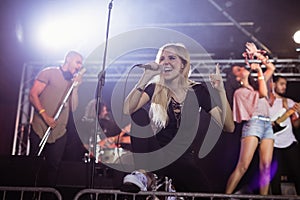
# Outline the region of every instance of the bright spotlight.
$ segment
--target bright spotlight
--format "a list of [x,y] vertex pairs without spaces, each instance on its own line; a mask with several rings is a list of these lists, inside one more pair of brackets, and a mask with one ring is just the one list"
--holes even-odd
[[299,30],[294,33],[293,38],[295,42],[295,43],[300,44],[300,30]]
[[73,46],[79,43],[87,38],[89,34],[86,30],[91,30],[91,23],[89,23],[89,20],[81,19],[75,19],[77,18],[73,16],[71,17],[62,17],[58,19],[53,19],[45,21],[41,27],[39,28],[37,37],[40,42],[40,44],[42,44],[48,48],[52,49],[56,49],[64,47]]
[[40,28],[39,34],[39,38],[42,43],[46,46],[51,48],[55,48],[59,47],[66,46],[70,43],[76,41],[76,37],[78,36],[78,33],[74,24],[70,23],[65,20],[52,20],[52,21],[44,23]]

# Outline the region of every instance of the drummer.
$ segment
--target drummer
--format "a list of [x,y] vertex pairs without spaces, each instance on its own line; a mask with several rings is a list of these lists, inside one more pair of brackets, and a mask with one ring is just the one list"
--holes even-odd
[[[119,127],[114,120],[110,113],[106,104],[100,103],[98,114],[98,119],[101,130],[104,134],[100,135],[100,139],[98,143],[102,149],[121,147],[127,150],[131,150],[131,144],[130,137],[128,134],[130,131],[131,125],[129,124],[122,128]],[[92,99],[88,104],[86,108],[84,118],[83,116],[82,121],[87,123],[90,124],[89,133],[90,131],[89,137],[93,137],[94,133],[94,127],[96,108],[96,99]]]

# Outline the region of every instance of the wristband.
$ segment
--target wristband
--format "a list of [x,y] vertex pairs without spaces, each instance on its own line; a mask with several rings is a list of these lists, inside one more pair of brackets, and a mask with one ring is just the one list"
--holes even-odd
[[39,114],[41,114],[45,112],[46,110],[45,109],[41,109],[39,112]]
[[259,75],[258,80],[264,80],[264,76],[260,76]]

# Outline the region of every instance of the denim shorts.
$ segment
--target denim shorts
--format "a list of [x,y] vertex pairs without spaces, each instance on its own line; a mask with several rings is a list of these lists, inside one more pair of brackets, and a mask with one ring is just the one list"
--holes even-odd
[[271,121],[264,117],[254,117],[247,121],[243,124],[242,133],[242,138],[249,136],[255,136],[259,138],[259,140],[266,139],[266,138],[273,139],[274,139],[274,136]]

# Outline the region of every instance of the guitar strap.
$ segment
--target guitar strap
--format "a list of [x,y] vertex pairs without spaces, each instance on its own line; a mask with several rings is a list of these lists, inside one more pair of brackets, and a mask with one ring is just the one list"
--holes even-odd
[[283,109],[284,107],[287,111],[288,109],[287,98],[283,97],[282,99],[282,103]]
[[[288,107],[287,98],[283,97],[282,103],[284,108],[287,110],[290,109]],[[295,113],[294,113],[290,115],[291,121],[293,118],[294,116],[295,118]]]

